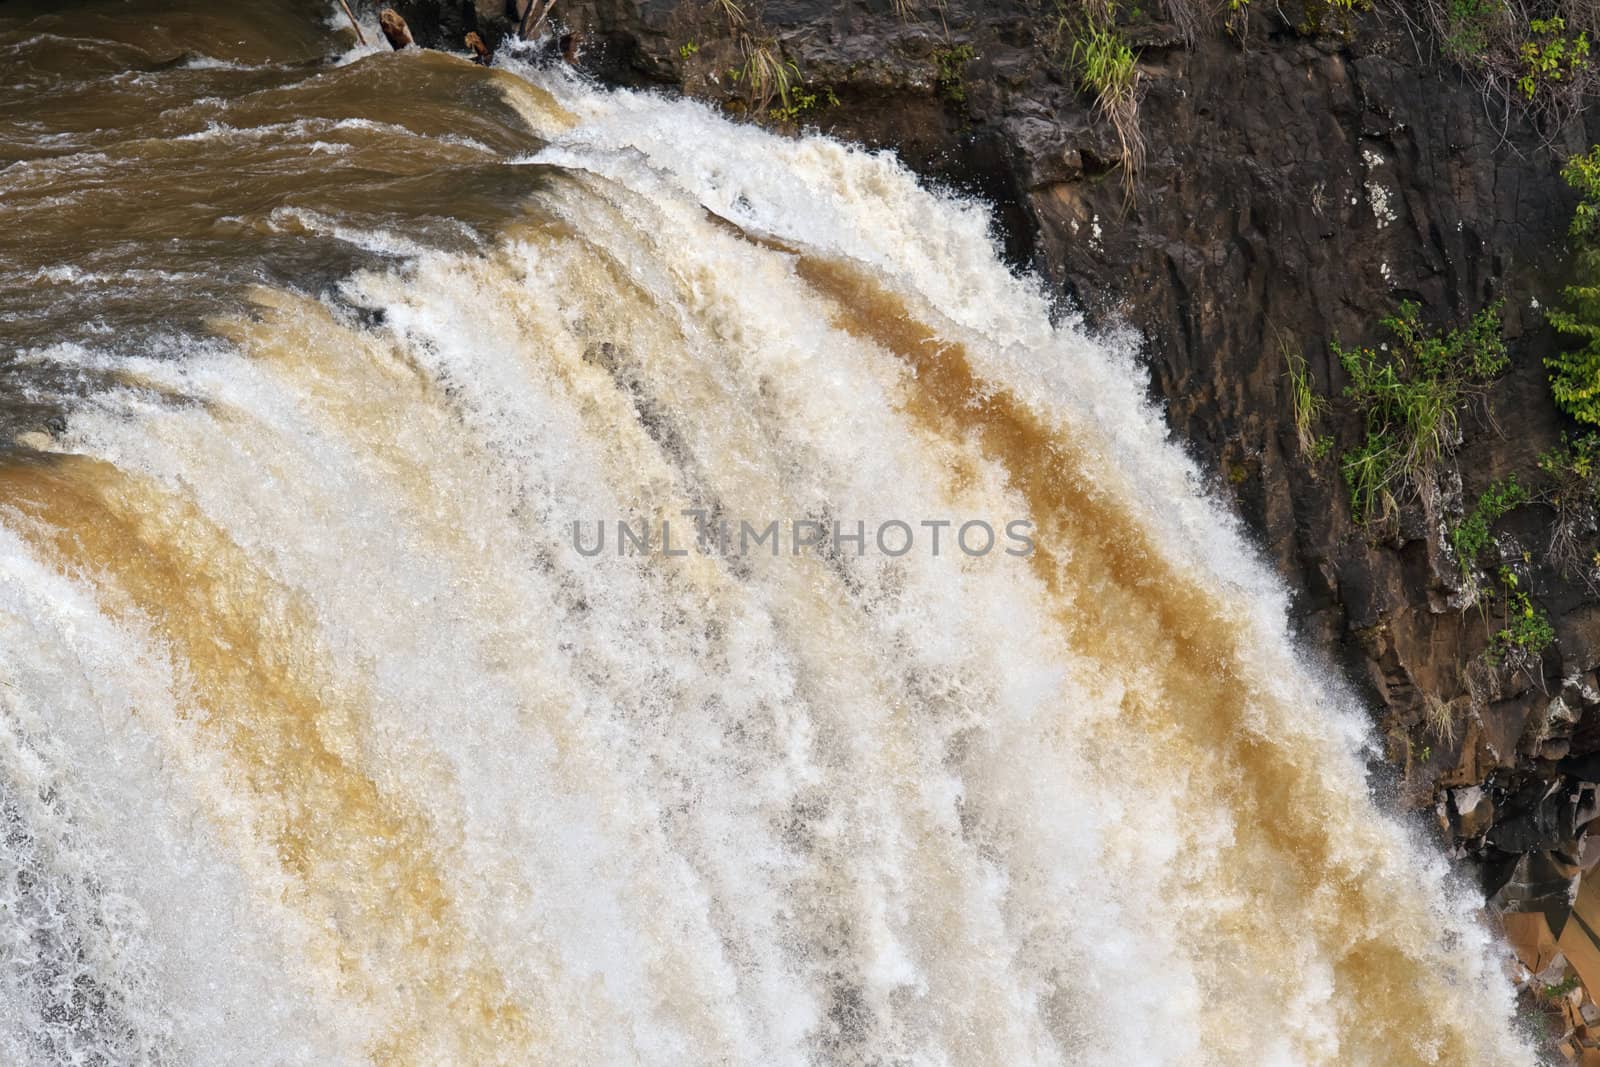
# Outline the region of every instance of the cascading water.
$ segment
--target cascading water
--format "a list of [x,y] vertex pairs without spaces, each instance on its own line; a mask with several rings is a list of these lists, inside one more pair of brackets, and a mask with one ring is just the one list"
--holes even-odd
[[[356,51],[329,63],[326,13],[195,4],[186,22],[119,6],[1,21],[0,293],[6,448],[0,460],[0,1053],[5,1063],[472,1064],[1526,1064],[1492,945],[1433,857],[1376,808],[1363,775],[1361,713],[1291,647],[1282,593],[1147,406],[1129,349],[1094,341],[998,261],[981,208],[928,192],[889,157],[729,123],[699,105],[595,88],[504,55],[492,71],[438,53]],[[686,510],[781,531],[781,552],[696,545]],[[962,552],[959,525],[1029,521],[1031,554]],[[798,521],[865,537],[792,550]],[[914,549],[885,552],[874,532],[904,521]],[[653,537],[651,550],[618,552],[618,522]],[[663,522],[689,549],[665,552]]]

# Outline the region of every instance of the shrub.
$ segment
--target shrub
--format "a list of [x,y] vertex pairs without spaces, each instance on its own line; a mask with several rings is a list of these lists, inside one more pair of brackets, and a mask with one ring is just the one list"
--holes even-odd
[[1364,442],[1344,455],[1340,466],[1350,491],[1351,510],[1359,523],[1389,516],[1401,490],[1418,488],[1422,475],[1454,445],[1461,408],[1484,394],[1488,381],[1505,369],[1508,362],[1501,333],[1498,304],[1481,310],[1466,327],[1435,335],[1421,324],[1418,305],[1407,300],[1396,314],[1381,321],[1395,341],[1380,348],[1343,349],[1336,340],[1330,346],[1351,379],[1345,390],[1363,416]]
[[1472,510],[1450,532],[1449,538],[1464,574],[1468,572],[1490,540],[1493,524],[1516,507],[1528,500],[1528,494],[1512,474],[1504,480],[1492,484],[1479,498]]
[[1531,101],[1543,84],[1571,79],[1588,65],[1589,41],[1586,31],[1572,37],[1566,35],[1566,22],[1561,16],[1545,20],[1534,19],[1529,22],[1530,37],[1522,42],[1520,52],[1524,71],[1516,84],[1526,98]]
[[1550,561],[1565,573],[1582,572],[1585,561],[1582,542],[1585,531],[1592,529],[1595,509],[1600,500],[1600,434],[1591,433],[1575,439],[1563,436],[1559,445],[1541,455],[1538,462],[1540,470],[1551,481],[1551,488],[1545,498],[1555,511],[1556,517],[1552,526],[1547,554]]
[[1536,5],[1506,0],[1426,0],[1424,5],[1444,52],[1459,63],[1486,94],[1517,105],[1552,133],[1585,106],[1599,79],[1589,54],[1591,42],[1600,30],[1600,8],[1588,0],[1541,0]]
[[1442,21],[1443,43],[1446,53],[1459,62],[1481,60],[1487,55],[1491,42],[1508,14],[1502,0],[1449,0]]
[[769,113],[774,120],[784,123],[795,123],[820,110],[839,106],[839,99],[831,87],[824,86],[819,89],[803,85],[795,85],[790,91],[789,103],[773,109]]
[[1502,568],[1499,575],[1504,588],[1502,626],[1493,636],[1488,652],[1491,664],[1509,666],[1513,670],[1530,668],[1538,662],[1543,652],[1555,641],[1555,633],[1546,614],[1534,606],[1528,594],[1520,590],[1518,576],[1508,568]]
[[1576,281],[1563,290],[1566,307],[1550,312],[1549,319],[1559,332],[1584,342],[1580,349],[1556,354],[1545,361],[1551,372],[1551,390],[1558,407],[1578,421],[1600,426],[1600,146],[1596,146],[1586,155],[1573,158],[1564,168],[1561,175],[1582,196],[1568,230]]

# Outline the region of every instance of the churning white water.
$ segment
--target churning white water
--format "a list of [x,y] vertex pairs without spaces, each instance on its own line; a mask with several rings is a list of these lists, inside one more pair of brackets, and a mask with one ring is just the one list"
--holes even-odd
[[[337,1064],[1525,1064],[1490,938],[1447,887],[1442,864],[1375,807],[1363,775],[1361,712],[1294,652],[1281,590],[1149,408],[1130,346],[1096,341],[998,260],[981,208],[927,191],[890,157],[729,123],[698,105],[596,88],[510,61],[491,83],[545,146],[499,160],[540,172],[538,189],[496,237],[445,250],[357,220],[287,210],[262,221],[263,232],[321,234],[395,255],[319,294],[265,286],[198,332],[28,346],[22,358],[81,389],[56,432],[25,434],[0,475],[0,1055],[8,1063]],[[781,551],[697,551],[687,510],[782,532]],[[993,552],[966,554],[953,539],[973,519],[1002,532]],[[797,520],[866,538],[791,550]],[[904,555],[881,551],[875,532],[900,520],[917,540]],[[618,553],[617,522],[651,532],[651,550]],[[1010,521],[1031,522],[1032,554],[1005,553]]]

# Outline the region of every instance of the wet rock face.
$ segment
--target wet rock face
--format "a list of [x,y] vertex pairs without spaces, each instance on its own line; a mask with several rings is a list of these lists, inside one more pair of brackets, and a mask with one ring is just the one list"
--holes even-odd
[[[1094,317],[1123,314],[1147,336],[1153,391],[1164,402],[1173,429],[1234,497],[1273,562],[1295,589],[1302,628],[1387,708],[1381,726],[1402,776],[1401,799],[1420,805],[1453,786],[1445,828],[1485,872],[1485,888],[1511,907],[1544,907],[1546,896],[1503,891],[1531,861],[1543,883],[1575,878],[1589,809],[1574,823],[1569,798],[1529,809],[1529,796],[1571,798],[1600,773],[1570,761],[1600,744],[1600,706],[1582,681],[1595,667],[1596,612],[1585,587],[1542,563],[1550,514],[1539,506],[1525,508],[1502,521],[1500,558],[1550,616],[1560,637],[1539,662],[1517,670],[1484,661],[1505,609],[1485,600],[1448,549],[1446,531],[1492,482],[1515,473],[1525,485],[1537,484],[1536,459],[1567,428],[1550,401],[1542,359],[1555,342],[1538,309],[1556,302],[1564,276],[1563,239],[1575,199],[1559,177],[1560,159],[1600,139],[1595,123],[1554,132],[1554,152],[1540,133],[1492,108],[1456,72],[1420,62],[1409,39],[1368,28],[1350,42],[1257,34],[1245,49],[1218,36],[1160,53],[1141,109],[1152,152],[1135,211],[1118,221],[1109,191],[1069,180],[1034,193],[1049,270]],[[1359,441],[1359,422],[1338,398],[1347,380],[1326,340],[1373,344],[1385,340],[1377,322],[1405,299],[1418,301],[1433,323],[1459,323],[1488,303],[1501,300],[1512,368],[1491,390],[1488,412],[1464,418],[1460,450],[1380,538],[1353,523],[1335,455],[1318,462],[1303,454],[1294,431],[1285,353],[1303,353],[1319,392],[1335,401],[1322,427],[1344,448]]]
[[[722,6],[707,0],[561,0],[555,17],[582,42],[579,64],[611,83],[666,87],[743,111],[750,101],[728,72],[742,65],[741,34],[778,49],[816,99],[795,121],[872,146],[891,146],[918,172],[989,201],[1010,259],[1047,277],[1093,328],[1127,324],[1144,334],[1153,394],[1174,430],[1258,534],[1263,551],[1291,585],[1302,631],[1380,705],[1404,800],[1439,805],[1446,832],[1490,868],[1533,853],[1575,856],[1585,828],[1562,821],[1560,843],[1503,824],[1530,794],[1571,796],[1600,777],[1600,605],[1580,582],[1542,563],[1551,514],[1543,505],[1524,506],[1496,524],[1499,557],[1549,615],[1559,637],[1537,663],[1494,667],[1483,656],[1502,620],[1449,552],[1446,530],[1491,482],[1513,473],[1536,483],[1535,459],[1567,428],[1550,401],[1542,360],[1555,341],[1539,310],[1557,301],[1565,270],[1562,243],[1575,198],[1559,177],[1560,160],[1600,139],[1600,119],[1542,132],[1479,92],[1394,19],[1364,15],[1342,36],[1297,33],[1298,16],[1256,11],[1241,34],[1208,22],[1190,40],[1159,19],[1123,27],[1140,52],[1142,130],[1149,152],[1130,207],[1120,181],[1118,139],[1069,76],[1047,6],[1032,0],[915,1],[904,18],[889,0],[768,0],[741,4],[748,21],[736,31]],[[1404,299],[1419,301],[1430,324],[1457,325],[1486,304],[1501,300],[1513,366],[1491,389],[1487,411],[1463,418],[1460,447],[1386,531],[1366,530],[1353,523],[1336,453],[1360,439],[1359,415],[1338,399],[1347,380],[1326,342],[1377,344],[1385,339],[1377,323]],[[398,6],[423,44],[432,32],[457,49],[456,29],[511,25],[494,0],[418,0]],[[1303,353],[1318,393],[1334,401],[1317,430],[1338,439],[1334,454],[1317,461],[1301,453],[1286,374],[1289,352]]]
[[467,33],[478,33],[489,48],[496,47],[504,37],[514,29],[516,16],[520,10],[516,0],[400,0],[391,6],[406,22],[416,43],[423,45],[457,51],[463,50]]

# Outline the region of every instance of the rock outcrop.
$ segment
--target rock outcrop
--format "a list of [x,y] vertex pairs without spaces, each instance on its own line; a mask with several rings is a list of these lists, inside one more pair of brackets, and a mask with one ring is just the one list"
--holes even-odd
[[466,35],[474,32],[491,49],[515,31],[520,10],[516,0],[403,0],[391,6],[404,18],[416,42],[424,46],[456,51],[466,50]]

